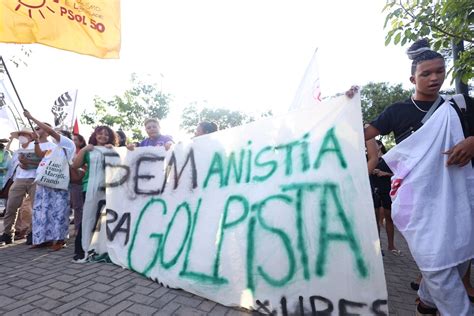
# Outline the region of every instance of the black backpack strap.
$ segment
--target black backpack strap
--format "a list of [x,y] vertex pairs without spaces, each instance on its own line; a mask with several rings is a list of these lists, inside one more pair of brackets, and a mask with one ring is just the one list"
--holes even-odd
[[439,107],[444,101],[444,99],[439,95],[428,111],[420,122],[414,126],[410,126],[406,131],[401,134],[395,139],[397,144],[398,143],[399,143],[405,139],[421,127],[432,115]]
[[463,94],[457,94],[452,96],[452,100],[461,110],[462,111],[466,111],[466,102],[465,98]]
[[435,102],[432,105],[421,121],[421,125],[423,125],[432,115],[443,102],[444,101],[441,97],[440,95],[439,95]]
[[[451,104],[456,111],[459,117],[463,132],[465,138],[469,137],[470,136],[474,136],[474,133],[471,132],[471,127],[469,124],[469,116],[473,114],[468,113],[467,109],[466,100],[463,94],[455,94],[451,99]],[[471,164],[474,169],[474,157],[471,161]]]
[[456,111],[459,117],[460,121],[463,131],[464,137],[466,138],[470,136],[470,129],[467,111],[466,102],[464,95],[460,94],[455,94],[457,95],[452,96],[450,100],[450,102],[453,107]]
[[65,155],[65,157],[67,161],[69,166],[71,167],[71,164],[70,164],[68,156],[66,151],[64,147],[62,147],[62,149]]

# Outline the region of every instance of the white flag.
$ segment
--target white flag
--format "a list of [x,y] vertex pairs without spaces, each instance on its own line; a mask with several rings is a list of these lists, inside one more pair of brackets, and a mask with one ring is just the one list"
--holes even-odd
[[289,111],[315,105],[321,102],[321,96],[320,83],[317,53],[318,50],[316,49],[308,66],[306,70],[302,80],[299,86],[293,102],[289,108]]
[[14,104],[3,81],[4,80],[0,80],[0,134],[1,132],[0,138],[5,138],[4,136],[18,129],[15,127],[15,119],[10,111],[13,108]]
[[59,96],[54,102],[54,104],[51,110],[54,116],[54,122],[56,127],[61,126],[72,127],[74,122],[75,108],[76,101],[77,95],[78,90],[69,90]]

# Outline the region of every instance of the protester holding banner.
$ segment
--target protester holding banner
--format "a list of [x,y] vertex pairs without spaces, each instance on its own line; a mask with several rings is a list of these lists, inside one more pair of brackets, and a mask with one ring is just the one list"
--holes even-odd
[[[167,151],[174,143],[173,138],[168,135],[162,135],[160,132],[160,125],[158,120],[154,118],[147,118],[144,123],[145,127],[148,137],[139,143],[138,147],[157,146],[164,146]],[[126,147],[133,151],[134,145],[130,145]]]
[[[43,247],[51,245],[51,249],[55,251],[62,249],[68,234],[68,230],[70,209],[70,200],[68,187],[68,182],[65,187],[57,187],[51,182],[42,182],[38,176],[43,176],[39,170],[36,179],[37,185],[33,207],[33,248]],[[25,117],[37,124],[45,133],[53,138],[57,146],[52,147],[48,150],[43,150],[36,141],[35,144],[35,149],[38,155],[43,157],[40,166],[46,166],[55,165],[55,169],[60,169],[58,161],[61,161],[67,167],[58,172],[57,181],[66,178],[69,183],[69,166],[68,161],[71,160],[75,151],[75,146],[72,140],[56,132],[51,126],[36,119],[27,111],[24,112]],[[49,174],[54,171],[50,168]]]
[[[439,91],[445,79],[445,62],[442,55],[430,49],[427,40],[419,40],[410,47],[407,53],[413,62],[410,80],[415,86],[415,93],[411,99],[391,105],[365,128],[365,138],[370,139],[380,134],[384,135],[394,132],[397,145],[383,157],[394,174],[391,193],[392,201],[392,217],[395,224],[405,238],[423,276],[418,293],[420,301],[417,307],[417,315],[435,315],[438,311],[443,315],[474,315],[474,307],[470,303],[468,295],[461,279],[465,274],[474,255],[474,170],[470,162],[474,155],[474,101],[467,96],[455,102],[449,102],[449,98],[440,98]],[[464,106],[467,110],[461,111]]]
[[202,121],[204,122],[200,122],[197,127],[195,133],[195,137],[197,137],[203,135],[212,133],[217,131],[218,129],[217,125],[213,122]]
[[[82,181],[82,186],[83,202],[85,202],[89,183],[89,178],[91,167],[91,152],[96,151],[94,146],[102,146],[108,148],[112,148],[117,145],[117,135],[109,126],[97,126],[89,139],[89,144],[81,149],[77,154],[72,165],[73,168],[86,168],[86,172]],[[75,254],[73,260],[74,263],[82,263],[87,260],[82,242],[82,228],[84,221],[91,219],[85,218],[85,214],[84,214],[76,236],[75,241]],[[100,160],[104,160],[103,154]],[[98,177],[98,174],[93,176]]]
[[[74,212],[74,219],[75,235],[77,235],[82,218],[83,205],[84,203],[82,193],[82,178],[80,183],[75,183],[71,182],[71,188],[70,192],[71,196],[71,205]],[[76,147],[76,156],[82,148],[86,147],[86,142],[83,136],[79,134],[73,134],[73,140]]]
[[116,134],[118,137],[118,147],[125,147],[127,144],[127,137],[125,133],[121,130],[117,130],[116,133]]
[[38,157],[34,153],[34,146],[38,147],[42,150],[47,150],[55,147],[53,144],[47,140],[48,135],[45,130],[38,126],[35,129],[35,144],[30,143],[33,138],[33,130],[24,127],[21,131],[12,133],[12,137],[19,138],[19,143],[26,146],[26,152],[23,148],[19,153],[18,159],[19,163],[15,175],[15,180],[10,189],[4,220],[4,230],[3,234],[0,238],[0,245],[11,244],[14,239],[15,230],[14,228],[19,208],[23,202],[23,198],[28,194],[34,200],[36,186],[34,182],[36,176],[36,172],[39,162]]

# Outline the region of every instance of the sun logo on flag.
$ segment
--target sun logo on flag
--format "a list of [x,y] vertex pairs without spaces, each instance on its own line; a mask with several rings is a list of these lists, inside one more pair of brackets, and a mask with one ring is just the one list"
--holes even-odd
[[[41,8],[45,7],[54,14],[56,12],[47,5],[46,4],[46,0],[18,0],[18,4],[19,3],[15,9],[15,11],[18,11],[23,6],[25,6],[27,11],[30,18],[33,18],[32,13],[33,10],[37,10],[44,20],[46,18],[41,10]],[[60,2],[58,1],[60,0],[52,0],[56,3]]]

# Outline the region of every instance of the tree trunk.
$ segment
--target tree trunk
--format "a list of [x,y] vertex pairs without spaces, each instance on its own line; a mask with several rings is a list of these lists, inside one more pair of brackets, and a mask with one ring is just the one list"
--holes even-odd
[[[459,58],[460,53],[464,51],[464,45],[462,40],[458,42],[457,42],[453,39],[452,43],[453,59],[455,63]],[[455,79],[455,85],[456,93],[468,94],[468,85],[464,83],[461,81],[461,77],[458,75]]]

